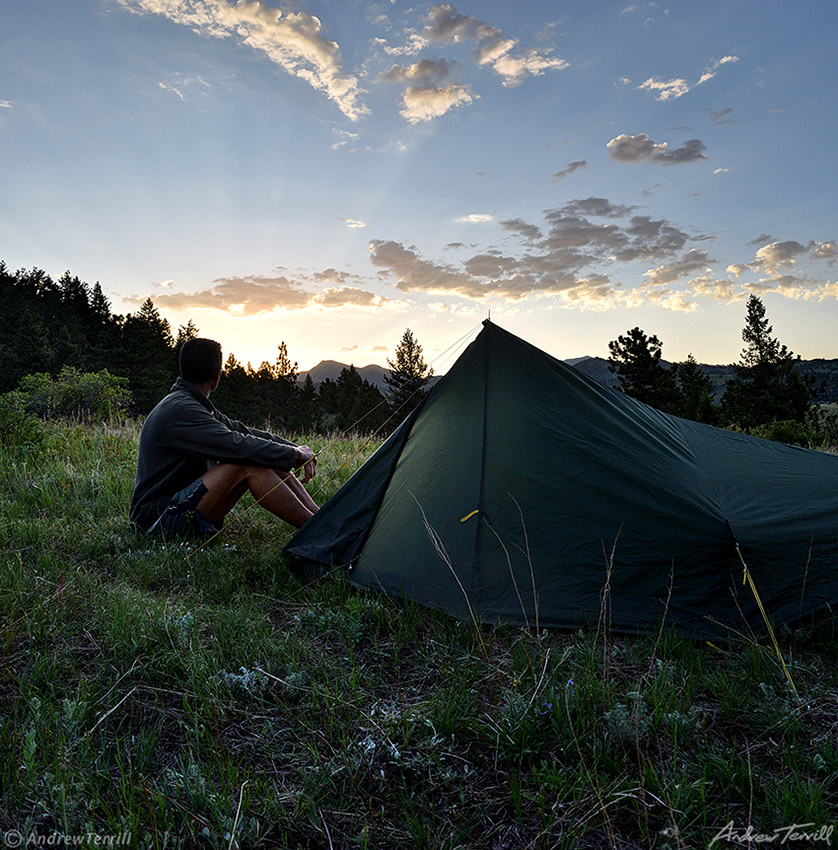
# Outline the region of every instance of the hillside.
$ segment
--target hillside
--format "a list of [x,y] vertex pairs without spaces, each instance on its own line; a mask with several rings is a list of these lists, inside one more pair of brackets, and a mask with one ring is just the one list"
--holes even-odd
[[[826,359],[800,360],[797,365],[802,374],[813,381],[813,401],[820,403],[838,402],[838,359]],[[584,356],[563,361],[591,378],[609,387],[619,388],[618,377],[609,370],[608,360],[598,357]],[[324,360],[310,370],[299,373],[298,380],[301,384],[310,373],[315,386],[328,378],[337,382],[340,372],[349,365],[332,360]],[[716,401],[720,399],[728,380],[734,376],[734,365],[699,364],[699,368],[709,376],[713,386],[713,394]],[[374,364],[356,368],[361,378],[367,380],[385,394],[388,390],[384,377],[388,372],[387,368]],[[442,376],[435,376],[431,380],[432,384]],[[673,364],[664,362],[668,367]]]

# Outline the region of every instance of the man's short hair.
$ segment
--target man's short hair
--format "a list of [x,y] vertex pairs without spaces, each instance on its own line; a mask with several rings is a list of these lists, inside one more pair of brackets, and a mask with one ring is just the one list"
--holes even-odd
[[222,351],[221,346],[216,340],[195,337],[186,341],[181,348],[179,356],[179,362],[180,374],[183,379],[194,384],[203,384],[212,379],[214,371],[222,366]]

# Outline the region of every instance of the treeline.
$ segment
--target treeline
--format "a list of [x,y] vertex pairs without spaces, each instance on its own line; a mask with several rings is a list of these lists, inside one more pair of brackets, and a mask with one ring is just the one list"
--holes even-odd
[[[37,387],[41,397],[49,393],[47,376],[55,377],[55,392],[63,392],[75,374],[104,373],[118,377],[130,392],[130,413],[146,415],[168,390],[178,375],[178,353],[184,341],[200,333],[191,320],[175,332],[161,315],[150,298],[134,314],[115,315],[98,282],[92,286],[67,271],[56,281],[41,269],[12,271],[0,260],[0,313],[6,318],[0,325],[0,395],[21,387]],[[231,352],[224,365],[224,376],[212,399],[219,409],[247,423],[260,426],[269,421],[276,430],[309,431],[358,430],[366,433],[392,430],[426,394],[425,383],[431,372],[422,357],[422,349],[408,328],[397,346],[387,379],[389,391],[386,397],[351,366],[342,370],[337,380],[325,380],[316,388],[309,376],[299,385],[297,363],[291,361],[284,341],[279,344],[275,361],[243,366]],[[41,376],[38,381],[23,379],[34,374]]]
[[617,375],[622,391],[662,411],[685,418],[785,442],[806,445],[838,442],[838,425],[834,418],[823,413],[812,399],[824,391],[813,377],[804,377],[798,368],[799,358],[774,336],[763,302],[754,294],[748,300],[742,338],[745,343],[739,362],[734,365],[734,376],[728,380],[719,404],[713,401],[713,383],[690,354],[685,361],[671,365],[664,365],[661,339],[636,327],[609,343],[609,369]]

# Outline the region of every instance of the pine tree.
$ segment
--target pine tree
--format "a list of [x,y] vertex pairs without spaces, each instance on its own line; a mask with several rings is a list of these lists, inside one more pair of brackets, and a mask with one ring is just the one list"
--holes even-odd
[[694,421],[710,424],[715,424],[718,419],[718,410],[712,400],[712,383],[708,375],[700,369],[691,352],[686,360],[676,365],[676,377],[681,391],[682,407],[679,415]]
[[617,374],[622,391],[642,402],[667,413],[678,414],[682,407],[682,400],[676,377],[675,371],[662,365],[662,342],[654,335],[648,336],[638,326],[608,343],[611,354],[608,359],[610,372]]
[[350,364],[348,368],[342,368],[337,381],[337,406],[335,424],[340,430],[346,430],[355,424],[352,415],[356,399],[363,386],[363,381],[354,365]]
[[723,416],[727,422],[748,429],[774,422],[787,421],[804,422],[811,407],[809,387],[795,366],[796,359],[793,353],[776,338],[772,336],[773,328],[766,317],[765,306],[757,296],[751,295],[748,301],[742,338],[746,345],[741,354],[739,363],[734,366],[735,376],[728,382],[722,401]]
[[138,412],[148,413],[171,386],[177,374],[177,366],[174,354],[174,345],[169,324],[160,314],[152,300],[148,298],[143,303],[139,311],[126,319],[122,328],[123,363],[119,373],[129,376],[130,388]]
[[185,342],[190,339],[197,338],[199,334],[199,329],[190,318],[186,325],[181,325],[178,329],[177,336],[175,340],[174,346],[176,354],[179,355],[180,350]]
[[309,432],[317,429],[320,424],[321,408],[319,403],[317,390],[310,375],[307,374],[302,387],[295,397],[291,424],[294,429],[304,432]]
[[407,328],[395,350],[395,360],[386,359],[391,372],[384,379],[389,388],[388,401],[393,414],[392,421],[394,425],[402,421],[424,398],[428,392],[426,385],[434,371],[424,362],[422,347],[415,338],[411,330]]

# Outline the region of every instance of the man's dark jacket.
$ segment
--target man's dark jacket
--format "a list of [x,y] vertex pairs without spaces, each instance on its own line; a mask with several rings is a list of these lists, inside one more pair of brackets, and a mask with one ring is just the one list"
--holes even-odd
[[262,466],[285,470],[294,468],[295,444],[267,432],[251,428],[238,421],[230,419],[216,409],[205,395],[189,382],[179,377],[168,395],[160,401],[147,417],[140,436],[137,475],[129,512],[131,523],[146,531],[158,520],[173,495],[199,478],[216,462]]

